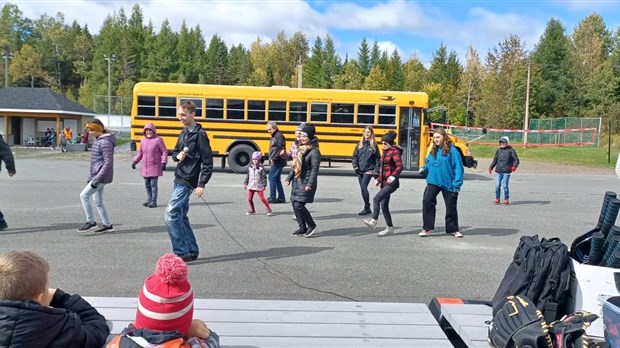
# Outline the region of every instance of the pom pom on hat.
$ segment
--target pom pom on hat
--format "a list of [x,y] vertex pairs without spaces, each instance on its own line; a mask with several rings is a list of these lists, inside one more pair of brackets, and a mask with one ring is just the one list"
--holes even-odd
[[260,151],[256,151],[254,152],[253,153],[251,159],[254,160],[256,160],[261,161],[262,159],[262,155]]
[[299,124],[296,130],[298,131],[302,131],[305,126],[306,128],[306,124],[307,123],[303,122]]
[[307,125],[300,131],[304,134],[310,139],[314,139],[315,135],[315,127],[312,125]]
[[173,254],[169,253],[161,257],[158,262],[154,273],[146,279],[139,297],[138,307],[134,324],[138,329],[143,328],[158,331],[178,331],[186,335],[193,318],[193,290],[187,279],[187,266],[181,258]]
[[383,135],[381,139],[382,142],[385,142],[393,146],[397,135],[394,131],[389,131],[389,132]]

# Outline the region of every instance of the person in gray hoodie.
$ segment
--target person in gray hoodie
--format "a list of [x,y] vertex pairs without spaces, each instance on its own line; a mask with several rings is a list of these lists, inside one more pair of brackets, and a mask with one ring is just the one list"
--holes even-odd
[[[116,138],[115,134],[111,133],[106,129],[101,121],[95,118],[86,125],[89,132],[95,139],[92,149],[90,168],[87,184],[80,194],[80,198],[83,206],[87,221],[82,227],[78,229],[78,232],[85,232],[95,228],[94,233],[114,232],[113,226],[110,221],[103,200],[103,193],[105,185],[113,181],[113,164],[114,160],[113,156],[116,143]],[[94,219],[92,206],[90,199],[92,195],[93,200],[102,221],[102,226],[96,228],[97,224]]]

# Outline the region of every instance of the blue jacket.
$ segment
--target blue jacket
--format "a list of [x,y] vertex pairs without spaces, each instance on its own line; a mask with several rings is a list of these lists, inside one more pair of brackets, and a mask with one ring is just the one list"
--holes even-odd
[[451,144],[450,151],[447,155],[443,155],[443,151],[438,150],[434,158],[430,152],[426,158],[426,162],[423,167],[423,174],[427,174],[427,184],[435,185],[452,192],[456,191],[460,191],[463,181],[464,170],[461,156],[457,149]]

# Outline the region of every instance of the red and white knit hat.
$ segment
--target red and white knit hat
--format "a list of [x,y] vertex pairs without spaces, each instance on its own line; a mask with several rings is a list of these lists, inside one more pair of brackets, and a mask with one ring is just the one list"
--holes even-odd
[[159,331],[173,331],[177,330],[185,335],[189,329],[193,316],[193,290],[187,279],[187,266],[181,258],[169,252],[161,257],[157,264],[155,273],[146,279],[142,290],[139,296],[139,301],[134,326],[139,329],[144,328]]

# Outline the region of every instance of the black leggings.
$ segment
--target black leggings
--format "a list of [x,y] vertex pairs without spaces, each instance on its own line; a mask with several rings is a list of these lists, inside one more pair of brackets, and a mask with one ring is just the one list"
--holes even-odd
[[358,181],[360,186],[361,192],[365,207],[370,205],[369,200],[369,196],[368,185],[372,178],[372,174],[368,174],[362,173],[363,174],[358,174]]
[[147,203],[151,202],[152,203],[157,203],[158,189],[158,177],[144,177],[144,181],[145,187],[147,194]]
[[380,210],[382,210],[384,218],[388,227],[393,227],[389,206],[390,198],[392,193],[396,191],[395,187],[386,184],[375,196],[373,199],[373,208],[372,219],[377,220],[379,215]]
[[309,211],[306,207],[306,202],[293,201],[292,204],[296,219],[298,223],[300,231],[304,233],[306,232],[308,228],[313,227],[311,228],[317,227]]

